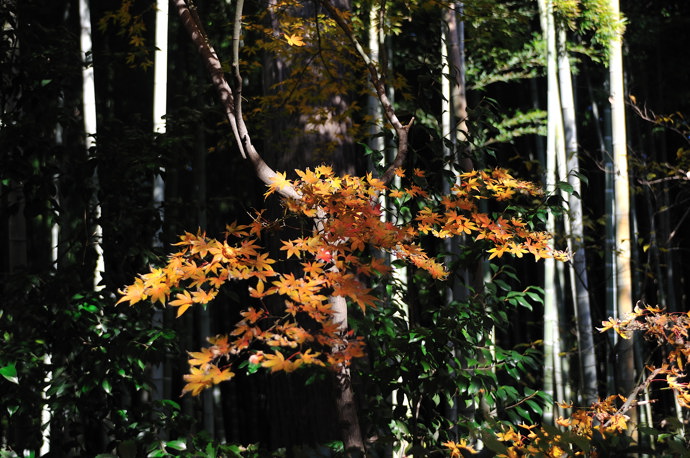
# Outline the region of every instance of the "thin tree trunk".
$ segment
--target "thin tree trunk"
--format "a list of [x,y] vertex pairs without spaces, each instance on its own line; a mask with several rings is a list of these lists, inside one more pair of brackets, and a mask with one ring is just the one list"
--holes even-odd
[[444,8],[443,13],[444,21],[447,28],[446,42],[449,71],[449,76],[452,83],[450,89],[450,100],[454,118],[454,128],[455,140],[460,144],[456,146],[461,147],[460,143],[467,142],[467,136],[468,132],[467,123],[467,105],[465,75],[464,30],[464,23],[457,18],[458,8],[462,14],[462,1],[458,4],[451,4],[448,8]]
[[[547,45],[547,136],[546,159],[546,177],[545,182],[547,191],[554,191],[557,179],[559,157],[558,150],[562,143],[562,122],[558,83],[555,27],[553,17],[551,0],[539,0],[541,25]],[[562,389],[559,382],[561,380],[559,316],[558,309],[557,267],[554,259],[545,259],[544,265],[544,392],[556,400]],[[555,216],[549,211],[546,230],[554,234],[556,226]],[[547,407],[544,412],[544,422],[553,423],[554,411]]]
[[[336,369],[335,380],[335,401],[337,412],[337,417],[342,440],[345,448],[346,456],[351,457],[364,456],[365,447],[359,423],[356,401],[349,367],[344,364],[340,364]],[[340,296],[332,296],[329,300],[331,304],[333,312],[333,322],[339,325],[339,331],[343,335],[347,332],[348,328],[347,316],[347,303],[344,297]]]
[[[154,76],[153,89],[153,128],[154,134],[164,135],[166,131],[166,124],[163,118],[167,110],[167,74],[168,52],[168,19],[169,3],[165,0],[156,0],[155,35]],[[155,173],[153,181],[153,206],[159,211],[160,225],[154,234],[153,243],[154,247],[162,247],[163,223],[164,218],[163,207],[165,196],[165,184],[162,173]],[[165,363],[155,365],[152,369],[152,380],[153,388],[151,396],[153,400],[160,400],[168,397],[170,393],[166,393],[165,378]],[[163,326],[164,317],[162,309],[155,309],[153,317],[153,327]]]
[[[475,167],[469,155],[467,99],[465,74],[466,74],[464,21],[457,16],[463,14],[464,2],[456,2],[443,9],[442,66],[442,91],[444,101],[442,107],[442,136],[451,141],[451,147],[444,147],[444,157],[449,158],[448,167],[454,174],[455,183],[459,182],[458,169],[469,171]],[[470,294],[469,287],[482,281],[481,260],[476,267],[465,266],[456,274],[455,279],[447,292],[447,302],[467,300]],[[456,423],[460,415],[466,418],[474,417],[476,405],[460,407],[461,401],[455,395],[452,405],[447,406],[445,415],[452,424]],[[461,246],[466,243],[466,236],[457,236],[446,240],[446,250],[449,254],[448,265],[457,259]],[[447,180],[444,184],[443,193],[450,194],[451,182]],[[458,428],[454,425],[453,432],[457,441]],[[479,278],[471,279],[471,272],[477,274]]]
[[[616,33],[610,43],[610,57],[609,61],[612,134],[612,148],[615,178],[615,239],[616,245],[617,275],[616,289],[618,316],[622,318],[631,313],[633,308],[631,266],[631,236],[629,215],[630,201],[628,166],[623,79],[622,48],[622,36]],[[626,395],[632,391],[635,381],[635,375],[632,339],[620,339],[618,347],[618,369],[620,378],[618,384],[622,394]],[[609,5],[614,15],[618,17],[620,13],[618,0],[609,0]]]
[[[385,14],[379,2],[374,2],[370,10],[369,47],[369,51],[372,61],[381,67],[381,72],[390,73],[392,61],[386,57],[388,51],[383,32]],[[369,145],[372,150],[381,153],[380,159],[376,165],[379,170],[383,170],[393,154],[392,148],[387,144],[385,136],[380,134],[385,130],[385,121],[382,106],[376,96],[370,95],[367,100],[368,113],[373,122],[368,133],[370,137]],[[394,295],[390,300],[395,304],[401,304],[402,318],[409,327],[409,309],[404,298],[408,286],[407,268],[403,266],[390,265],[394,284],[399,285],[394,291]],[[389,394],[392,412],[398,410],[401,403],[407,417],[411,416],[407,396],[403,395],[400,402],[397,388]],[[388,197],[382,192],[378,197],[381,207],[390,210],[381,214],[382,221],[395,221],[398,216],[396,209],[388,204]],[[397,443],[397,447],[391,444],[386,453],[395,458],[403,457],[409,442],[401,439]],[[396,186],[400,186],[400,178],[396,176],[392,179]],[[394,99],[393,89],[389,88],[388,96],[390,100]],[[391,257],[382,253],[390,263]],[[403,382],[400,377],[397,382]]]
[[[81,32],[80,37],[81,54],[85,64],[82,71],[83,91],[83,96],[84,139],[87,156],[91,156],[93,147],[95,147],[95,136],[97,129],[96,101],[95,96],[94,73],[92,62],[91,18],[88,0],[79,0]],[[96,261],[93,280],[94,290],[102,290],[101,279],[105,269],[102,245],[102,227],[97,222],[93,227],[93,247],[96,253]],[[93,217],[96,221],[100,218],[101,212],[100,203],[97,198],[98,182],[98,175],[94,173],[93,180],[94,192],[92,197]]]
[[[167,110],[167,80],[168,58],[168,17],[169,5],[166,0],[156,0],[156,9],[155,44],[156,51],[154,57],[153,108],[153,128],[154,134],[164,135],[166,131],[166,123],[164,117]],[[160,224],[154,236],[153,244],[157,247],[162,246],[163,223],[164,215],[163,205],[165,200],[165,184],[163,177],[164,168],[161,167],[160,172],[154,175],[153,190],[153,203],[159,214]]]
[[[611,106],[607,105],[604,109],[604,142],[607,148],[603,153],[603,159],[605,178],[605,239],[604,244],[606,291],[606,314],[611,317],[619,318],[619,311],[617,304],[617,286],[616,251],[615,196],[615,183],[614,166],[612,150]],[[607,392],[617,392],[617,368],[615,364],[607,364]],[[608,359],[612,362],[615,358],[618,346],[619,337],[615,332],[608,336],[611,353]]]
[[579,169],[578,146],[574,99],[569,59],[565,44],[565,30],[559,30],[558,66],[560,97],[565,138],[567,180],[573,190],[568,199],[570,213],[569,217],[570,225],[565,229],[570,231],[568,239],[573,256],[572,265],[569,271],[571,275],[571,283],[574,287],[574,299],[577,327],[581,393],[584,405],[590,405],[597,400],[597,371],[592,330],[593,328],[591,315],[584,243],[583,217]]

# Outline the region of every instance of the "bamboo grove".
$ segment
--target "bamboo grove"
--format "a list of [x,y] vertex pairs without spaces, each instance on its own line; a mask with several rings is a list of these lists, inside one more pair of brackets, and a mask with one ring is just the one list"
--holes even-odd
[[690,37],[682,23],[690,10],[680,1],[550,0],[447,2],[425,1],[268,0],[264,2],[163,0],[9,1],[0,6],[3,27],[0,45],[0,279],[0,386],[0,456],[453,456],[684,456],[688,446],[688,342],[687,279],[688,83],[682,64]]

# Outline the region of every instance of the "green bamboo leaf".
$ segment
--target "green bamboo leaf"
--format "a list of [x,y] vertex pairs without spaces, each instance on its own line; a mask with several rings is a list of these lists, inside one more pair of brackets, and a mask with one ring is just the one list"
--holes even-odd
[[166,446],[176,450],[186,450],[187,446],[186,445],[186,441],[183,439],[177,439],[179,440],[174,440],[166,442]]
[[14,363],[10,364],[0,368],[0,373],[4,378],[13,383],[18,384],[18,378],[16,368]]

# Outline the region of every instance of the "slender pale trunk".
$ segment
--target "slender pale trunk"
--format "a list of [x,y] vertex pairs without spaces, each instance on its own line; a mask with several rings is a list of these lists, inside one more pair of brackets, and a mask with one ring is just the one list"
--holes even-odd
[[[628,171],[627,141],[626,136],[622,54],[622,38],[621,34],[615,34],[610,43],[610,52],[609,65],[612,136],[612,153],[613,157],[615,204],[615,232],[617,271],[616,291],[618,314],[621,318],[632,312],[633,307],[632,292],[631,259],[631,237],[629,212],[630,206],[630,193]],[[635,375],[632,339],[620,339],[618,347],[618,361],[617,365],[620,377],[618,384],[622,394],[627,395],[633,390]],[[619,0],[609,0],[609,5],[615,17],[620,17]]]
[[[340,364],[335,373],[335,396],[338,424],[346,454],[353,457],[364,456],[365,449],[358,418],[358,411],[349,367],[344,364]],[[330,296],[329,301],[333,311],[333,321],[337,324],[342,335],[348,331],[348,316],[346,299],[341,296]],[[341,348],[334,348],[335,352]]]
[[[85,63],[82,73],[83,113],[85,138],[84,138],[87,155],[91,157],[91,150],[95,145],[95,135],[97,131],[97,122],[94,77],[92,61],[91,19],[90,15],[89,0],[79,0],[81,30],[80,39],[81,53]],[[102,272],[105,270],[102,246],[102,227],[96,223],[93,228],[93,241],[96,254],[96,264],[94,274],[94,289],[97,291],[101,289]],[[97,197],[97,191],[98,187],[97,174],[94,173],[93,181],[95,191],[92,197],[94,219],[99,220],[101,213],[101,209]]]
[[[156,4],[155,43],[156,51],[154,57],[153,108],[153,130],[155,134],[164,135],[166,131],[166,124],[164,118],[167,108],[167,73],[168,51],[168,17],[169,5],[166,0],[157,0]],[[155,174],[153,185],[153,203],[159,214],[161,224],[158,228],[154,237],[153,243],[156,248],[162,246],[162,223],[164,215],[163,207],[165,195],[165,185],[162,174],[165,170],[161,167],[160,172]]]
[[453,3],[443,11],[444,21],[447,29],[446,40],[448,71],[450,82],[450,102],[454,119],[453,133],[455,138],[453,140],[457,147],[461,147],[463,143],[467,141],[468,130],[467,125],[467,106],[465,76],[464,24],[456,18],[458,13],[462,14],[462,1],[457,4]]
[[569,246],[573,254],[572,266],[569,270],[571,277],[571,285],[574,285],[574,300],[577,325],[579,364],[582,398],[584,405],[589,405],[597,400],[597,379],[596,360],[592,330],[592,325],[584,244],[584,231],[579,170],[578,145],[575,108],[569,59],[565,45],[566,41],[565,30],[559,30],[558,66],[560,97],[565,138],[567,180],[574,191],[568,196],[569,210],[569,238]]
[[[156,7],[154,42],[156,50],[154,55],[153,96],[152,104],[153,112],[153,128],[154,134],[163,135],[166,131],[166,124],[164,118],[167,108],[167,80],[169,4],[167,0],[157,0]],[[153,181],[153,206],[158,210],[161,223],[154,234],[153,247],[162,247],[163,207],[165,192],[165,184],[161,173],[155,173]],[[153,387],[151,397],[155,400],[160,400],[170,396],[166,391],[165,376],[165,364],[158,364],[153,366],[151,375]],[[163,326],[164,317],[162,309],[155,309],[153,317],[153,326]]]
[[[371,120],[371,124],[368,132],[370,136],[368,143],[370,149],[383,155],[377,166],[381,168],[385,167],[386,162],[385,143],[385,138],[381,135],[376,135],[381,132],[384,122],[383,115],[383,111],[378,99],[375,95],[370,95],[367,99],[367,113]],[[384,38],[380,22],[383,18],[380,17],[380,3],[374,2],[369,11],[369,27],[368,42],[370,55],[373,62],[380,62],[380,56]]]
[[[554,191],[559,170],[563,170],[564,165],[559,150],[563,149],[563,129],[558,81],[557,64],[557,52],[555,28],[551,0],[540,0],[539,4],[541,24],[547,46],[547,127],[546,172],[545,182],[547,191]],[[544,392],[556,400],[563,395],[563,391],[560,349],[559,310],[556,284],[558,276],[557,265],[553,259],[546,259],[544,264]],[[549,211],[546,230],[553,233],[557,227],[554,215]],[[544,422],[553,423],[554,411],[547,407],[544,412]]]

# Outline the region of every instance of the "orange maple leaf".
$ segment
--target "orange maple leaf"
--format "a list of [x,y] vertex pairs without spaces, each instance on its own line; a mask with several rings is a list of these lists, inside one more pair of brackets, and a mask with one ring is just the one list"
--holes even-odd
[[317,276],[323,273],[323,266],[320,264],[315,262],[311,262],[309,263],[301,263],[303,267],[303,272],[308,275],[315,276]]
[[264,359],[261,364],[263,368],[269,368],[272,372],[276,372],[284,369],[286,364],[286,360],[281,352],[277,352],[273,354],[268,353],[264,355]]
[[501,258],[502,256],[505,252],[509,252],[509,248],[510,248],[508,244],[502,244],[504,245],[497,246],[488,250],[491,254],[488,259],[490,260],[494,258],[495,257]]
[[202,290],[197,290],[192,293],[192,298],[194,303],[207,304],[216,297],[218,291],[213,289],[208,291]]
[[260,299],[266,296],[272,295],[276,292],[275,288],[270,288],[266,291],[264,282],[260,278],[257,282],[256,288],[249,287],[249,291],[250,297]]
[[[263,315],[264,311],[260,309],[258,310],[254,309],[253,307],[249,307],[246,311],[240,312],[241,315],[247,319],[250,324],[252,324],[259,320]],[[261,284],[263,285],[262,281]]]
[[288,259],[293,255],[298,258],[302,257],[301,256],[301,251],[300,246],[295,244],[297,242],[294,240],[290,240],[286,241],[282,241],[283,245],[280,249],[286,251],[286,258]]
[[257,255],[254,261],[254,268],[259,271],[273,271],[271,264],[277,262],[273,259],[269,258],[269,253],[264,253]]
[[175,307],[179,307],[177,313],[177,317],[180,317],[188,308],[194,304],[194,301],[189,291],[186,290],[176,295],[177,299],[169,302],[169,305]]
[[117,301],[117,305],[122,302],[128,301],[130,302],[130,306],[146,298],[147,296],[145,292],[146,288],[142,279],[140,278],[136,278],[133,284],[126,287],[123,291],[118,291],[123,296]]
[[186,374],[183,378],[187,383],[182,390],[182,394],[189,392],[191,392],[192,396],[197,396],[200,392],[209,387],[212,386],[212,377],[209,377],[206,371],[197,367],[190,367],[190,374]]
[[245,225],[239,225],[236,221],[232,223],[227,225],[226,224],[226,229],[225,233],[227,237],[231,235],[238,237],[248,236],[248,232],[245,230],[249,227]]
[[235,375],[229,368],[221,369],[213,365],[212,365],[206,370],[195,367],[190,367],[190,374],[183,376],[184,380],[188,382],[183,389],[182,394],[189,392],[191,392],[192,396],[197,396],[201,391],[214,385],[230,379]]
[[312,364],[321,366],[325,366],[325,363],[320,359],[318,359],[321,354],[320,352],[316,352],[312,353],[312,349],[308,349],[299,355],[300,359],[303,364]]

